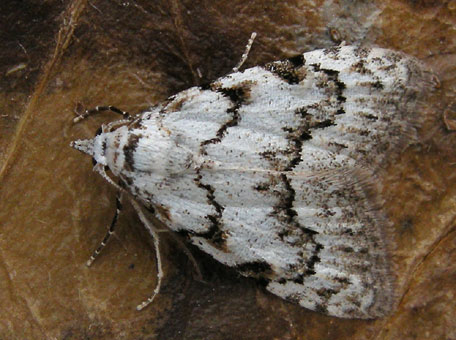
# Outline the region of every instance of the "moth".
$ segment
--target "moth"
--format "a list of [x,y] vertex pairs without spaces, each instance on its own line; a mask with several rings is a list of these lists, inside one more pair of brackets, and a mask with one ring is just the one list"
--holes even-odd
[[[395,282],[390,257],[392,226],[383,210],[377,180],[379,169],[417,139],[417,130],[427,118],[421,109],[422,98],[431,90],[433,73],[417,60],[402,53],[380,48],[362,48],[354,46],[340,46],[309,52],[284,60],[233,72],[210,83],[180,92],[146,111],[133,116],[112,107],[99,107],[94,111],[111,110],[124,115],[124,119],[103,125],[94,138],[74,141],[72,147],[93,157],[96,171],[120,191],[128,194],[146,226],[154,237],[159,265],[159,282],[153,296],[137,308],[144,308],[158,292],[162,276],[157,233],[141,212],[141,207],[152,209],[158,218],[173,231],[186,234],[189,241],[221,263],[234,268],[243,275],[261,279],[271,293],[309,309],[337,317],[369,319],[386,316],[396,304]],[[102,246],[113,230],[112,225]]]

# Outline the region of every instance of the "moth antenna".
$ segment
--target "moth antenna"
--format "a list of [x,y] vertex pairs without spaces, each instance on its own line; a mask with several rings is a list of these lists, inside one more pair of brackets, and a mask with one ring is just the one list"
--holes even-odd
[[89,268],[101,252],[105,247],[110,239],[115,230],[115,228],[117,224],[118,218],[121,212],[123,207],[121,202],[122,200],[123,193],[119,191],[118,190],[116,197],[116,211],[114,215],[113,219],[107,231],[107,232],[99,245],[96,249],[92,254],[86,264]]
[[247,60],[249,52],[256,37],[257,33],[255,32],[253,32],[245,48],[245,50],[242,56],[241,55],[241,59],[236,66],[232,69],[232,73],[238,72],[240,68],[244,63]]
[[96,106],[94,109],[86,110],[81,114],[77,114],[77,115],[78,116],[73,119],[73,123],[77,123],[82,120],[85,119],[90,116],[101,112],[108,111],[114,112],[114,113],[122,115],[125,119],[130,120],[131,120],[131,116],[128,112],[124,111],[121,110],[114,106]]

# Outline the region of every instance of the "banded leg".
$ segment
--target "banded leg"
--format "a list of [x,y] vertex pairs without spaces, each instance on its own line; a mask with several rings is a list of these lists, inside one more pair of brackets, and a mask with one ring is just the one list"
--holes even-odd
[[90,257],[86,264],[89,268],[90,267],[94,261],[105,247],[111,236],[114,233],[115,227],[117,223],[119,215],[122,209],[122,202],[121,204],[122,196],[122,192],[120,191],[119,190],[116,196],[116,211],[114,215],[113,219],[108,230],[100,244]]
[[89,116],[100,112],[109,111],[122,115],[125,119],[129,120],[131,119],[131,115],[127,112],[121,110],[113,106],[97,106],[93,109],[89,110],[85,110],[82,114],[78,114],[78,116],[73,119],[73,123],[77,123],[82,120],[87,118]]
[[159,232],[147,218],[144,214],[138,203],[132,198],[130,201],[132,205],[136,211],[141,221],[149,232],[152,238],[153,238],[156,257],[157,263],[157,284],[151,296],[136,307],[138,311],[143,309],[149,305],[160,291],[163,276],[164,276],[162,265],[161,256],[159,246]]
[[[118,190],[118,193],[125,193],[130,199],[132,205],[141,221],[149,232],[153,239],[157,263],[157,277],[158,281],[153,293],[148,299],[144,301],[136,307],[137,310],[141,310],[148,306],[154,299],[161,289],[162,279],[164,275],[163,271],[160,251],[159,246],[159,233],[164,231],[155,228],[153,225],[144,214],[138,203],[128,193],[124,188],[114,182],[106,173],[103,164],[96,164],[94,170],[100,174],[104,179]],[[198,264],[191,253],[182,242],[173,236],[175,239],[182,247],[194,266],[198,279],[202,280],[202,276]],[[94,258],[99,254],[99,249],[98,249],[90,259]],[[104,247],[100,246],[100,250]],[[115,212],[118,216],[118,211]]]
[[256,36],[256,32],[253,32],[245,48],[245,50],[242,56],[241,55],[241,59],[238,63],[232,70],[233,73],[238,72],[241,67],[247,59],[251,48]]

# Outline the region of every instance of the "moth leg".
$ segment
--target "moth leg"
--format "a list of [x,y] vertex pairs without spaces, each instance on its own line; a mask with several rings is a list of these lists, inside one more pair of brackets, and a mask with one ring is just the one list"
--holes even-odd
[[81,114],[78,114],[73,120],[74,123],[77,123],[82,120],[85,119],[91,115],[101,112],[108,111],[114,112],[114,113],[122,115],[125,119],[129,120],[133,117],[127,112],[121,110],[113,106],[96,106],[94,109],[86,110]]
[[160,291],[163,276],[164,276],[162,267],[162,263],[161,258],[159,246],[159,234],[158,236],[159,231],[149,221],[144,214],[138,203],[133,199],[131,197],[130,201],[132,205],[136,211],[141,221],[149,232],[154,242],[155,253],[157,262],[157,277],[158,281],[152,295],[148,299],[144,301],[136,307],[137,310],[141,310],[148,306],[153,301],[156,296]]
[[[148,299],[137,306],[137,310],[141,310],[148,306],[154,299],[157,294],[159,293],[163,276],[163,272],[160,252],[159,249],[159,238],[158,234],[162,231],[153,226],[145,216],[142,210],[138,204],[134,199],[130,197],[130,201],[132,205],[136,211],[141,221],[149,232],[153,238],[157,262],[157,276],[158,280],[157,285],[152,295]],[[96,164],[93,169],[100,174],[105,180],[117,189],[120,193],[124,192],[128,195],[124,188],[115,183],[106,173],[104,169],[104,166],[100,164]],[[202,278],[201,272],[198,266],[196,261],[193,256],[185,245],[182,245],[185,252],[195,267],[197,276]],[[180,240],[178,240],[178,244],[182,244]]]
[[256,36],[256,32],[253,32],[245,48],[245,50],[241,57],[240,61],[238,63],[232,70],[233,73],[238,72],[240,68],[244,63],[247,59],[251,48]]
[[122,209],[122,202],[121,204],[122,196],[122,192],[118,190],[116,197],[116,210],[114,216],[106,234],[105,235],[100,244],[97,248],[92,254],[86,264],[89,268],[98,256],[104,248],[108,242],[110,238],[114,232],[118,219],[120,213]]

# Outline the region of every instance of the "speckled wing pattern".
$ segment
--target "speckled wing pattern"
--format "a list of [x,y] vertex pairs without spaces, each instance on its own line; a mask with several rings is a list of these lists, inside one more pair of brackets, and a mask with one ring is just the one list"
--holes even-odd
[[271,293],[310,309],[343,318],[376,318],[387,314],[393,306],[395,296],[388,249],[388,221],[379,207],[378,196],[372,188],[377,169],[416,137],[416,129],[422,122],[419,99],[428,89],[430,74],[419,62],[400,53],[378,48],[366,49],[348,46],[310,52],[296,57],[230,74],[205,86],[193,87],[170,98],[164,103],[140,115],[131,123],[104,134],[105,154],[109,169],[123,181],[127,189],[147,206],[155,208],[160,218],[173,230],[187,233],[192,243],[222,263],[235,268],[244,275],[262,279]]

